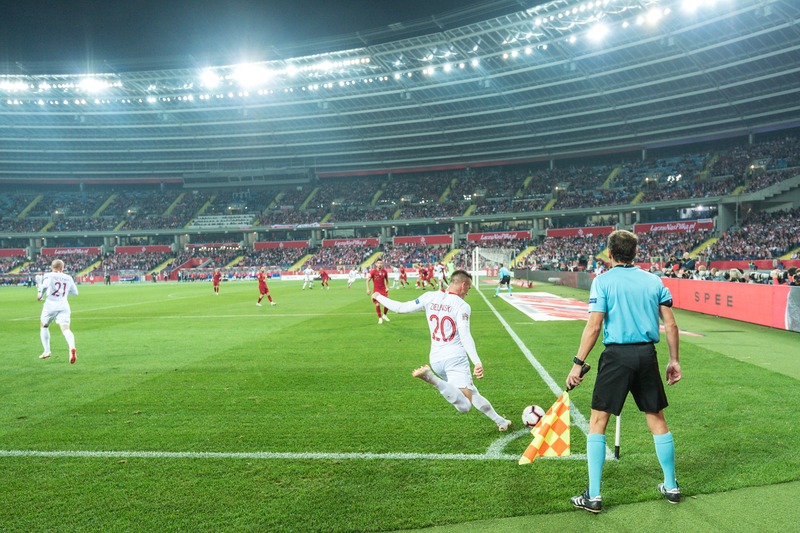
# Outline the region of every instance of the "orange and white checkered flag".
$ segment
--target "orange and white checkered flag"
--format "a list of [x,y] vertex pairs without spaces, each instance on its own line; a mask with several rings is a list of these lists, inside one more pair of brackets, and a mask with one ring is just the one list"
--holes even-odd
[[564,392],[550,408],[531,431],[534,436],[533,440],[519,460],[520,465],[532,463],[538,456],[555,457],[570,456],[570,401],[568,392]]

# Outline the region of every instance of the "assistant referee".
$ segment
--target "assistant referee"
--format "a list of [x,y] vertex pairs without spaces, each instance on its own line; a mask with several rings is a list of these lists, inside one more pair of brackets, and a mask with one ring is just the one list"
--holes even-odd
[[592,281],[589,298],[589,318],[581,338],[580,346],[566,381],[568,389],[582,382],[581,368],[596,343],[602,327],[604,349],[599,359],[597,376],[593,393],[589,433],[587,437],[588,487],[584,493],[571,499],[573,505],[593,513],[602,512],[602,500],[600,493],[606,445],[605,431],[611,414],[619,415],[630,391],[640,411],[644,412],[655,443],[656,453],[664,475],[664,482],[658,485],[658,490],[671,504],[680,502],[680,492],[675,476],[675,455],[673,438],[667,426],[663,411],[668,405],[664,386],[660,376],[655,345],[660,340],[659,317],[663,320],[669,352],[669,362],[666,368],[666,381],[670,386],[682,379],[679,358],[679,333],[672,309],[672,296],[659,277],[633,266],[638,240],[632,232],[617,229],[608,236],[608,250],[612,268]]

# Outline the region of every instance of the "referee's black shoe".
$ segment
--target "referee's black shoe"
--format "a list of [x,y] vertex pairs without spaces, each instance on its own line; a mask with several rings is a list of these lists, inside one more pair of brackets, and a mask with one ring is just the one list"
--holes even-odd
[[582,494],[571,498],[571,503],[577,508],[585,509],[587,511],[596,514],[602,512],[602,499],[600,495],[593,498],[589,497],[588,489]]
[[681,499],[681,495],[680,490],[676,482],[676,487],[673,489],[667,489],[663,483],[658,484],[658,489],[667,500],[671,503],[675,504],[679,503]]

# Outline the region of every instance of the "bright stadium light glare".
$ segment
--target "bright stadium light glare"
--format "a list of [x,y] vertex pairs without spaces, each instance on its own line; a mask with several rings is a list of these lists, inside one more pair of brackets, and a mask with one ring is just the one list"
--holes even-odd
[[596,23],[587,33],[587,35],[590,40],[594,42],[598,42],[604,39],[607,35],[609,31],[608,27],[602,23]]
[[207,69],[202,71],[200,77],[201,83],[204,87],[212,89],[218,86],[220,82],[220,78],[213,70]]
[[95,93],[100,92],[108,87],[108,85],[106,82],[90,77],[85,77],[80,80],[79,87],[84,90],[91,93]]
[[649,24],[654,25],[662,18],[663,14],[660,8],[654,7],[649,10],[646,15],[646,19]]
[[266,83],[270,77],[270,73],[262,65],[247,64],[237,65],[231,77],[244,87],[252,87]]
[[8,81],[4,81],[0,83],[0,89],[11,91],[23,91],[28,88],[27,84],[21,81],[12,82]]

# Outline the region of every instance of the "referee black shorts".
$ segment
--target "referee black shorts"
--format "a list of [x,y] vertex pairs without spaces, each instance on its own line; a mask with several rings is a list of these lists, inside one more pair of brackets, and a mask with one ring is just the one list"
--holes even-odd
[[640,343],[638,344],[615,344],[607,345],[601,355],[592,398],[592,409],[611,413],[618,416],[621,412],[629,392],[631,393],[640,411],[647,413],[657,413],[668,406],[665,389],[660,375],[655,347],[653,343]]
[[510,284],[511,279],[510,276],[503,276],[500,281],[500,285],[506,285]]

